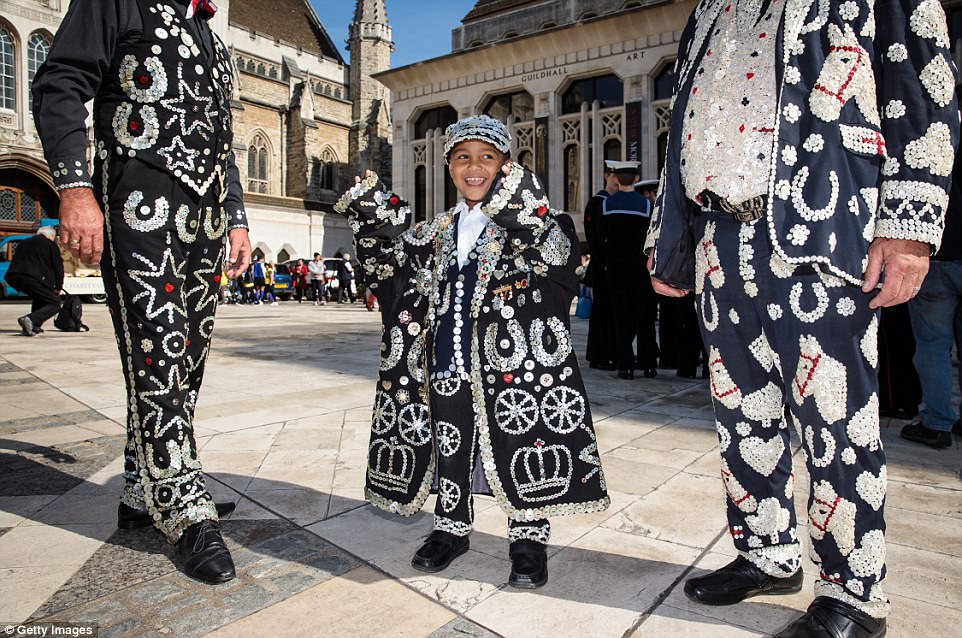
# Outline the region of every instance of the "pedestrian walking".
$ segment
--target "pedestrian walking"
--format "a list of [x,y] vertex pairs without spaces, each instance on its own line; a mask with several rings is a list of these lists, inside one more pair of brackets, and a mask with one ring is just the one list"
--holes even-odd
[[31,298],[31,312],[18,318],[18,323],[24,336],[34,336],[42,332],[44,322],[56,315],[62,306],[61,294],[64,278],[63,260],[56,243],[56,230],[49,226],[41,226],[33,236],[20,242],[14,254],[4,278],[9,285]]

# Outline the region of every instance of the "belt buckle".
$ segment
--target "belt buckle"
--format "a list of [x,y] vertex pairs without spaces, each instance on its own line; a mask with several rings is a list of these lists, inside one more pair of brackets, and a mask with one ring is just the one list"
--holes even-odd
[[722,210],[729,214],[735,219],[740,222],[749,222],[761,218],[765,205],[765,198],[762,196],[757,196],[736,205],[731,204],[724,198],[719,198],[719,204]]

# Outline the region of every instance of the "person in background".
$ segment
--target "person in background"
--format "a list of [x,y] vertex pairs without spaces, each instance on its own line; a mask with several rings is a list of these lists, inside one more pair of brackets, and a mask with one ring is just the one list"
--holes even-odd
[[257,305],[261,305],[264,299],[264,293],[266,282],[266,268],[262,257],[255,256],[251,268],[251,274],[253,282],[253,303]]
[[592,306],[590,315],[586,351],[586,358],[590,368],[613,371],[615,367],[615,331],[611,292],[606,274],[607,252],[603,224],[603,201],[620,189],[611,167],[611,160],[605,160],[603,174],[605,186],[588,201],[584,213],[586,239],[592,259],[585,272],[584,283],[591,291]]
[[295,265],[291,268],[292,282],[294,288],[297,301],[301,303],[306,293],[307,285],[307,280],[309,272],[307,267],[302,259],[298,259]]
[[340,262],[338,263],[337,272],[339,283],[338,303],[344,303],[346,298],[353,304],[356,299],[356,287],[352,262],[350,253],[344,253]]
[[274,262],[267,262],[265,265],[265,288],[264,293],[265,301],[269,301],[272,306],[278,305],[274,287],[274,277],[275,267]]
[[21,241],[17,247],[5,277],[6,282],[32,299],[31,312],[18,318],[18,323],[24,336],[33,336],[42,332],[42,324],[59,312],[62,302],[60,295],[64,279],[63,259],[56,243],[56,230],[49,226],[41,226],[33,237]]
[[901,429],[901,438],[936,448],[946,448],[952,446],[950,432],[962,437],[959,413],[952,405],[953,374],[961,392],[962,381],[957,367],[953,370],[950,353],[954,344],[958,356],[962,354],[962,152],[955,156],[949,200],[941,249],[933,256],[920,292],[908,304],[916,346],[914,362],[921,383],[923,406],[917,418]]
[[313,260],[308,265],[309,276],[314,296],[314,305],[325,305],[325,267],[324,260],[320,253],[315,252]]
[[[645,260],[643,248],[650,221],[651,207],[650,201],[633,189],[638,176],[639,161],[610,162],[618,190],[602,201],[607,281],[612,294],[616,349],[615,353],[617,376],[623,379],[633,379],[636,366],[642,369],[646,379],[657,376],[657,345],[655,335],[655,300],[651,282],[645,273]],[[632,345],[637,336],[637,357]]]

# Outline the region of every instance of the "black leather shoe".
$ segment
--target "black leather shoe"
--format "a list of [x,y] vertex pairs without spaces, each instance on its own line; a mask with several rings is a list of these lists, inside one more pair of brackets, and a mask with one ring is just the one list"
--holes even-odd
[[616,368],[614,364],[608,363],[603,363],[589,362],[589,368],[608,371],[614,371]]
[[617,373],[617,378],[629,380],[634,379],[634,370],[619,370]]
[[836,598],[821,596],[814,599],[808,608],[807,612],[790,625],[774,636],[774,638],[882,638],[886,633],[886,619],[877,619]]
[[209,519],[188,526],[177,543],[186,573],[193,578],[212,584],[227,582],[235,577],[235,569],[231,556],[219,529],[218,523]]
[[949,431],[941,431],[932,429],[924,425],[920,419],[916,419],[902,428],[899,435],[904,439],[915,442],[922,443],[933,448],[946,448],[952,446],[952,439]]
[[654,368],[646,368],[648,369],[644,369],[643,374],[645,378],[653,378],[657,377],[657,370]]
[[684,590],[687,597],[694,601],[709,605],[731,605],[760,594],[778,595],[795,593],[801,590],[803,578],[801,568],[789,577],[778,578],[767,575],[744,557],[738,556],[733,562],[707,575],[690,579],[685,583]]
[[412,558],[411,565],[417,570],[430,573],[440,572],[448,567],[454,559],[462,555],[468,551],[470,544],[468,536],[458,536],[445,531],[435,530],[427,538],[425,542]]
[[[118,519],[117,524],[118,528],[127,530],[145,527],[152,525],[153,521],[146,510],[139,510],[121,503],[118,508]],[[219,518],[228,515],[233,512],[236,506],[235,502],[215,503],[215,506]]]
[[548,577],[546,545],[538,542],[527,540],[520,540],[511,543],[509,547],[509,556],[512,562],[512,566],[508,582],[511,587],[522,589],[536,589],[546,584]]
[[901,420],[909,420],[915,418],[918,414],[918,406],[910,406],[908,407],[897,407],[881,408],[879,411],[879,416],[883,418],[893,418]]

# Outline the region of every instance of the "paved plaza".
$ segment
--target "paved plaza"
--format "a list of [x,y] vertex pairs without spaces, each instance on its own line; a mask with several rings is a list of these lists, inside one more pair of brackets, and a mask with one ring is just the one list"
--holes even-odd
[[[421,514],[407,519],[386,515],[363,502],[363,486],[380,330],[378,316],[359,306],[221,306],[196,421],[197,441],[214,496],[238,501],[237,510],[221,524],[237,564],[238,578],[221,586],[205,586],[183,575],[173,550],[153,529],[122,531],[115,527],[124,440],[125,399],[118,355],[105,308],[85,305],[89,333],[62,333],[52,328],[37,338],[21,337],[15,326],[24,304],[2,303],[0,313],[0,622],[94,622],[101,637],[269,636],[556,637],[623,636],[720,638],[768,635],[791,621],[811,601],[815,569],[806,562],[806,584],[800,595],[756,598],[735,607],[705,607],[688,602],[681,590],[684,579],[725,564],[734,556],[723,508],[716,434],[705,381],[688,381],[662,370],[658,379],[617,380],[613,373],[583,369],[613,504],[605,513],[553,519],[549,584],[525,593],[507,588],[509,568],[504,515],[491,499],[478,496],[471,550],[438,576],[412,570],[409,560],[431,528],[432,499]],[[888,460],[888,591],[893,605],[888,636],[916,638],[962,636],[962,450],[958,437],[950,449],[936,450],[899,440],[900,421],[882,422]],[[806,478],[801,452],[795,452],[799,521],[805,522]],[[577,352],[583,352],[587,323],[573,318]]]

